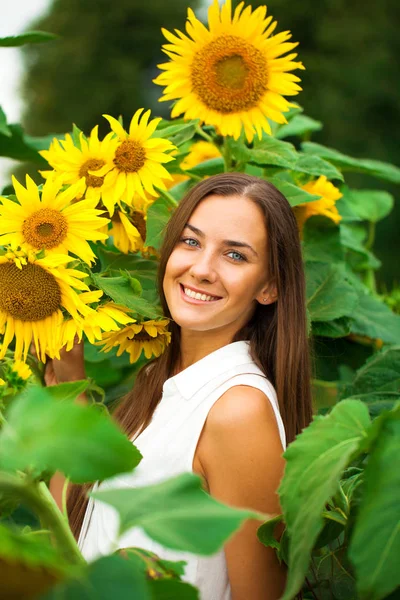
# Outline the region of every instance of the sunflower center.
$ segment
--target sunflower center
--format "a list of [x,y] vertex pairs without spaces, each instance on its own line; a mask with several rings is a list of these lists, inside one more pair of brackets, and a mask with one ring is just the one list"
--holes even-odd
[[86,183],[88,187],[101,187],[104,181],[104,177],[99,177],[89,173],[89,171],[95,171],[99,169],[105,165],[105,161],[98,159],[90,159],[81,166],[79,173],[79,177],[85,177]]
[[139,233],[143,241],[143,243],[146,239],[146,221],[142,212],[136,210],[130,215],[130,219],[133,225],[135,226]]
[[51,249],[61,244],[67,235],[68,225],[66,218],[57,210],[49,208],[42,208],[35,212],[23,222],[22,231],[25,240],[35,248],[40,249],[44,248]]
[[228,35],[223,35],[208,44],[195,55],[191,67],[191,78],[193,90],[204,104],[210,109],[227,114],[249,109],[256,106],[267,90],[268,82],[268,74],[267,63],[261,51],[245,40],[236,36]]
[[144,328],[139,332],[134,335],[134,340],[137,341],[151,341],[155,339],[155,338],[150,336],[146,331]]
[[61,291],[57,282],[53,275],[38,265],[29,263],[20,269],[13,263],[5,263],[0,265],[0,310],[16,319],[23,321],[40,321],[50,316],[59,309],[61,301]]
[[126,140],[117,148],[114,159],[114,163],[119,170],[127,173],[136,172],[140,170],[144,166],[146,158],[146,153],[144,147],[139,142],[132,140]]

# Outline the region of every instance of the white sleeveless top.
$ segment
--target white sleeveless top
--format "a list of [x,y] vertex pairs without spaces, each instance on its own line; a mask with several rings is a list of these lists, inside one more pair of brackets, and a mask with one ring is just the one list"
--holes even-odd
[[[268,398],[275,413],[283,450],[286,446],[285,432],[274,388],[251,358],[249,342],[238,341],[218,349],[166,381],[163,388],[162,398],[155,411],[149,425],[134,441],[144,458],[132,473],[124,474],[101,483],[96,489],[136,487],[151,485],[185,472],[193,472],[192,465],[198,441],[209,411],[214,404],[229,388],[239,385],[244,385],[260,389]],[[204,556],[168,549],[149,538],[140,527],[136,527],[127,532],[116,543],[116,533],[118,529],[118,515],[112,507],[90,498],[79,539],[79,546],[86,560],[91,561],[102,555],[110,554],[119,548],[139,547],[155,553],[165,560],[187,560],[183,579],[199,588],[201,600],[231,600],[231,596],[225,557],[223,549],[211,556]]]

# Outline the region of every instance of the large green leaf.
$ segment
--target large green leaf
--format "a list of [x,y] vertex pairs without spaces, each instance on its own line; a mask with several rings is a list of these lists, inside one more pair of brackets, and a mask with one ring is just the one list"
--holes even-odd
[[162,128],[158,127],[156,131],[153,135],[153,137],[159,137],[168,138],[174,145],[179,146],[193,138],[196,132],[198,122],[197,120],[184,123],[176,124],[173,122],[168,126]]
[[367,406],[370,416],[374,419],[382,414],[382,413],[393,409],[400,400],[400,392],[392,392],[378,391],[368,393],[356,394],[349,396],[346,395],[346,399],[360,400]]
[[350,189],[345,187],[343,191],[343,200],[360,219],[370,221],[375,223],[381,220],[391,212],[394,204],[394,199],[392,195],[385,191],[379,190],[358,190]]
[[47,589],[66,576],[68,566],[52,545],[46,532],[23,533],[16,529],[12,529],[0,524],[0,597],[5,600],[23,599],[28,600],[38,597],[38,594],[44,593]]
[[91,563],[85,568],[78,571],[67,580],[54,587],[50,592],[43,596],[41,600],[118,600],[122,599],[143,600],[152,600],[151,592],[147,584],[144,570],[142,571],[134,561],[128,560],[117,555],[111,555],[99,559]]
[[173,579],[155,579],[148,582],[148,586],[150,590],[152,600],[198,600],[200,597],[197,588],[189,584]]
[[223,157],[217,157],[205,161],[187,170],[187,173],[195,175],[199,177],[211,176],[216,174],[223,173],[225,169],[225,165]]
[[4,112],[0,106],[0,134],[4,135],[5,136],[9,137],[13,136],[7,124],[7,121],[6,116]]
[[311,551],[324,523],[322,514],[327,501],[337,490],[342,472],[356,455],[361,442],[367,436],[370,420],[367,409],[361,402],[344,400],[335,406],[329,415],[316,417],[309,427],[304,430],[288,448],[284,455],[287,461],[284,477],[279,489],[281,503],[290,541],[289,552],[289,571],[286,589],[282,600],[291,600],[300,589],[308,567]]
[[29,31],[22,34],[15,36],[11,36],[0,38],[0,47],[15,47],[20,46],[31,43],[41,43],[51,41],[57,38],[58,36],[54,34],[46,32],[40,31]]
[[138,254],[123,254],[120,252],[112,252],[99,245],[96,249],[96,254],[100,260],[102,271],[118,272],[121,270],[127,271],[136,278],[138,279],[141,285],[144,290],[153,290],[156,286],[158,263],[156,259],[147,259],[143,258]]
[[149,208],[147,213],[146,230],[146,245],[159,249],[162,243],[163,236],[165,227],[171,216],[172,210],[171,206],[164,197],[160,196]]
[[89,384],[89,380],[80,380],[77,381],[61,383],[57,385],[51,386],[46,389],[47,393],[55,400],[65,400],[67,401],[74,400],[88,388]]
[[340,228],[330,219],[326,217],[318,215],[319,216],[313,216],[307,219],[303,227],[303,253],[305,261],[311,261],[333,263],[338,263],[342,262],[344,258],[340,235]]
[[275,138],[282,139],[287,137],[298,136],[302,136],[305,134],[309,134],[313,132],[321,130],[323,128],[323,124],[319,121],[313,119],[305,115],[299,114],[293,117],[287,124],[281,126],[276,133]]
[[353,333],[373,339],[380,339],[386,343],[397,344],[400,339],[400,315],[395,314],[379,299],[371,295],[361,293],[359,296],[359,301],[356,312],[352,316],[352,324],[351,328]]
[[333,179],[344,180],[343,176],[337,168],[327,161],[317,156],[302,154],[296,162],[291,168],[291,170],[311,175],[315,177],[324,176],[329,180]]
[[374,254],[365,247],[365,243],[367,235],[364,225],[357,223],[346,223],[340,225],[340,234],[342,245],[351,252],[347,252],[346,259],[354,270],[374,269],[378,269],[381,265],[380,261],[376,258]]
[[101,289],[115,302],[126,307],[140,316],[152,319],[160,316],[158,309],[149,302],[135,293],[128,276],[123,275],[112,277],[105,277],[100,274],[92,273],[91,277],[95,285]]
[[306,264],[307,305],[312,321],[330,321],[344,316],[351,315],[358,302],[358,296],[352,285],[347,280],[345,271],[337,265],[331,265],[326,263],[310,262]]
[[347,170],[365,173],[375,177],[399,184],[400,182],[400,168],[390,164],[375,160],[367,159],[357,159],[350,157],[335,150],[313,142],[306,142],[302,144],[302,149],[305,153],[318,156],[334,164],[343,170]]
[[253,149],[248,149],[247,154],[247,160],[257,165],[266,166],[272,165],[287,168],[291,168],[296,163],[298,156],[296,149],[292,144],[268,136],[263,138],[261,141],[255,140]]
[[400,428],[400,411],[381,415],[380,431],[370,452],[368,463],[366,468],[362,502],[357,517],[349,550],[349,556],[355,567],[359,597],[366,600],[379,600],[385,598],[400,585],[400,571],[398,567],[400,552],[400,513],[399,508],[400,486],[399,452]]
[[347,392],[352,394],[361,394],[373,392],[385,391],[400,392],[400,347],[385,348],[379,353],[373,355],[357,372]]
[[314,336],[318,336],[332,338],[340,338],[349,335],[351,331],[351,321],[350,317],[342,317],[340,318],[324,322],[314,321],[312,324],[312,332]]
[[42,138],[34,138],[29,136],[24,133],[20,125],[16,124],[8,124],[7,127],[12,136],[0,135],[0,156],[11,158],[17,160],[35,162],[40,168],[46,168],[48,165],[47,161],[38,154],[38,150],[47,149],[54,136],[49,136]]
[[107,490],[100,491],[90,494],[95,498],[112,506],[118,511],[120,519],[120,534],[135,526],[140,526],[148,535],[161,544],[174,549],[202,554],[211,554],[220,549],[223,543],[241,524],[244,520],[256,514],[249,511],[236,509],[224,505],[215,500],[202,489],[200,478],[193,474],[185,473],[158,484],[139,488]]
[[98,411],[95,407],[79,405],[69,401],[54,400],[45,388],[31,387],[21,397],[14,401],[8,413],[8,419],[0,434],[0,468],[7,470],[22,470],[28,467],[40,470],[61,471],[74,482],[80,483],[101,480],[123,472],[130,471],[139,463],[141,456],[139,452],[112,420],[103,412]]
[[307,202],[311,202],[319,199],[320,196],[312,194],[303,189],[299,187],[293,183],[282,178],[278,176],[274,176],[267,178],[269,182],[273,184],[285,197],[288,201],[291,206],[293,207]]

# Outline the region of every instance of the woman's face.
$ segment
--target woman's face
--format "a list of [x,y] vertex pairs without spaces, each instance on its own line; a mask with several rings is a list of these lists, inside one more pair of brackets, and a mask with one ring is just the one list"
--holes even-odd
[[183,329],[201,332],[225,328],[234,334],[249,320],[255,309],[257,301],[266,304],[276,299],[268,296],[267,269],[267,235],[263,213],[259,206],[247,198],[236,196],[224,197],[212,194],[199,204],[190,217],[167,263],[163,286],[166,299],[172,318]]

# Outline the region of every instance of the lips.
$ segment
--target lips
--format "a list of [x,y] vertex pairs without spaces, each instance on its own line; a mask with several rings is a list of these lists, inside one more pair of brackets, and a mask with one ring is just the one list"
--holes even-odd
[[221,297],[212,295],[203,290],[201,290],[180,284],[181,290],[185,296],[194,300],[205,302],[213,302],[221,299]]

